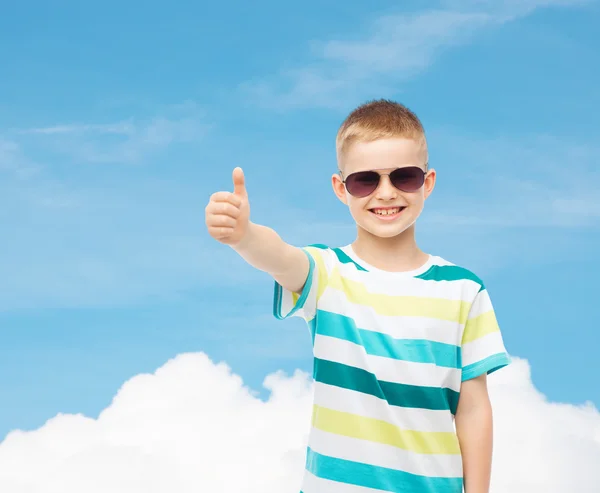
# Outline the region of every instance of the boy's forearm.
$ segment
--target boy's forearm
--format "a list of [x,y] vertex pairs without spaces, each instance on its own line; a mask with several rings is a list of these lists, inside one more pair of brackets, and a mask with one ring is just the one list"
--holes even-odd
[[287,243],[271,228],[250,222],[246,234],[240,243],[231,246],[234,250],[252,266],[269,274],[286,289],[297,292],[301,290],[305,283],[309,268],[309,262],[304,252],[300,249]]
[[461,450],[463,465],[464,488],[466,493],[489,493],[492,460],[493,442],[493,428],[492,409],[488,398],[479,400],[476,405],[458,408],[455,420],[456,428]]

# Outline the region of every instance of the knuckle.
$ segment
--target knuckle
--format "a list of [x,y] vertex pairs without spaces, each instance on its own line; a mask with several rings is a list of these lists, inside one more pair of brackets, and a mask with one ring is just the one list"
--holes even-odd
[[229,236],[230,229],[218,226],[214,226],[216,227],[211,228],[211,235],[214,237],[219,238],[223,238]]

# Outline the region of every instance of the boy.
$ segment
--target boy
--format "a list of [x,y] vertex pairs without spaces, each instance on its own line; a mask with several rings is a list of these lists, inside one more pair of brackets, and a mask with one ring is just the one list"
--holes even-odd
[[399,103],[381,100],[367,103],[354,110],[341,125],[335,142],[339,172],[331,176],[335,195],[347,206],[358,228],[354,243],[337,249],[320,244],[300,249],[284,242],[272,229],[249,222],[250,208],[242,170],[236,168],[233,173],[234,191],[214,193],[206,209],[206,225],[213,238],[232,247],[251,265],[271,275],[275,281],[274,313],[277,318],[304,317],[311,331],[314,357],[314,403],[302,493],[373,493],[377,491],[423,493],[488,493],[492,452],[492,413],[486,385],[486,375],[510,363],[488,294],[481,280],[469,271],[420,250],[415,239],[415,223],[435,185],[436,172],[428,167],[427,143],[422,125],[414,113]]

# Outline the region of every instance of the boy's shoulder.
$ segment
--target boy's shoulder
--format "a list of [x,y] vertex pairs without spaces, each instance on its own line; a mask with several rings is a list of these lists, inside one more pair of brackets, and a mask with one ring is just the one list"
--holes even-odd
[[328,264],[346,264],[361,272],[368,272],[368,269],[359,263],[358,259],[354,259],[349,245],[343,246],[331,246],[324,244],[317,243],[315,244],[308,245],[305,249],[312,253],[320,254],[325,259]]
[[[458,283],[461,281],[477,284],[480,290],[484,290],[485,286],[483,280],[472,270],[461,265],[452,262],[440,256],[430,254],[428,262],[419,269],[415,270],[413,278],[427,281],[448,282]],[[354,255],[350,245],[338,246],[332,246],[318,243],[309,245],[305,248],[323,257],[326,263],[346,265],[350,269],[359,271],[365,274],[370,273],[380,273],[381,271],[369,265]]]
[[417,276],[419,279],[435,281],[468,281],[479,285],[481,289],[486,289],[483,280],[473,270],[449,261],[442,257],[438,256],[432,256],[432,264],[427,271]]

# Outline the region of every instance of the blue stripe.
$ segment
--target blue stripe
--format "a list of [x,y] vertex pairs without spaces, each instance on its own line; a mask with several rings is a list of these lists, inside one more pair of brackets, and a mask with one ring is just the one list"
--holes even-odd
[[406,361],[425,363],[431,363],[441,367],[461,368],[461,350],[459,346],[422,339],[398,339],[382,333],[359,328],[351,318],[319,309],[316,317],[317,323],[316,334],[342,339],[363,346],[368,354]]
[[323,455],[313,451],[309,446],[307,450],[306,463],[306,469],[317,477],[342,483],[396,493],[463,493],[463,477],[454,477],[450,478],[421,476],[398,470],[345,460]]
[[465,366],[462,370],[462,381],[464,381],[475,378],[485,373],[490,374],[510,364],[510,357],[505,353],[498,353],[472,364]]

